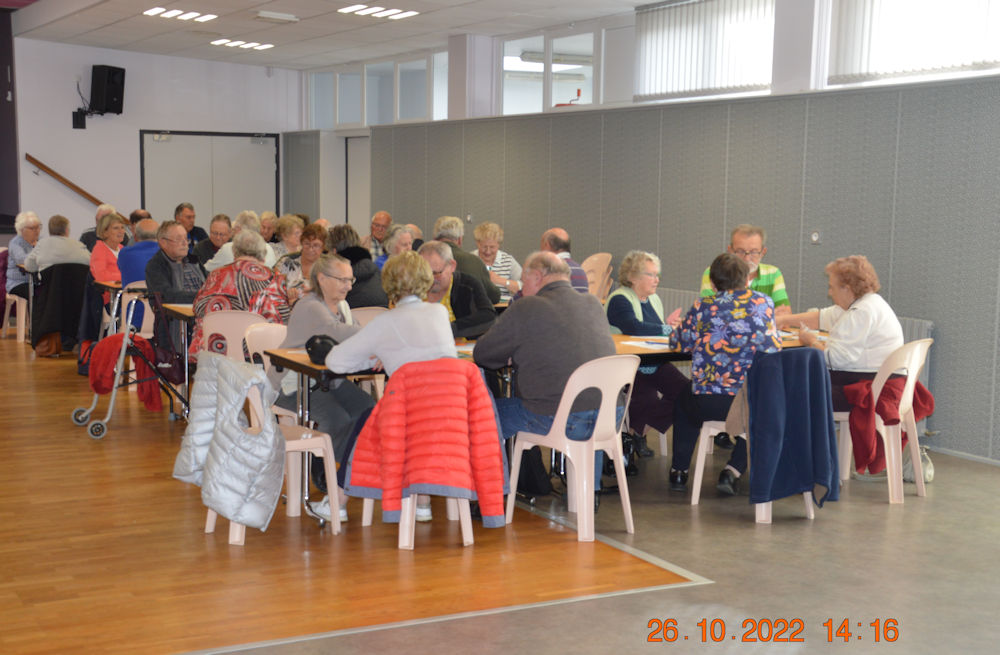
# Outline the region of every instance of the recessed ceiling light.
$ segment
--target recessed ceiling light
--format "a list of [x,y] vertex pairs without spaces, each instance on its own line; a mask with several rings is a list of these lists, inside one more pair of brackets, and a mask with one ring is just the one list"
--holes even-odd
[[182,21],[190,20],[199,16],[200,16],[200,12],[188,12],[178,16],[177,17],[178,20],[184,20]]
[[239,40],[235,40],[229,42],[224,45],[227,47],[234,47],[239,46],[245,43],[245,41]]
[[258,50],[264,50],[269,49],[274,47],[274,45],[272,44],[264,44],[262,45],[257,46],[253,49]]
[[295,23],[299,22],[299,18],[292,14],[261,10],[263,11],[258,11],[255,17],[258,20],[277,23]]
[[375,17],[381,18],[390,16],[403,12],[399,9],[389,9],[373,14],[374,18]]
[[353,13],[361,9],[367,8],[367,5],[361,4],[356,4],[338,10],[339,13]]
[[402,13],[394,15],[388,17],[389,19],[394,20],[406,18],[420,14],[416,11],[407,11]]
[[229,39],[223,38],[221,38],[211,42],[212,45],[223,45],[229,42]]
[[205,14],[195,19],[195,22],[206,22],[217,18],[217,15],[211,14]]
[[249,42],[243,44],[239,46],[241,49],[246,49],[253,48],[257,46],[262,45],[258,42]]
[[168,18],[173,18],[184,13],[183,10],[174,9],[161,13],[159,17]]
[[151,16],[155,16],[167,10],[162,7],[155,7],[150,9],[143,12],[144,15]]
[[364,9],[363,9],[356,12],[355,11],[356,15],[367,15],[382,11],[386,8],[382,7],[369,7]]

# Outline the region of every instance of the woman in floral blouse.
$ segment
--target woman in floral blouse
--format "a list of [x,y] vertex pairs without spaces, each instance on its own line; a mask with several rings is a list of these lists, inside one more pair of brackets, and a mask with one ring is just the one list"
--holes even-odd
[[[674,412],[673,457],[670,474],[670,489],[676,491],[685,491],[691,457],[703,422],[709,420],[725,420],[735,395],[742,386],[756,352],[777,352],[781,346],[774,320],[774,304],[767,295],[746,289],[749,266],[736,255],[725,253],[715,259],[710,268],[710,276],[715,293],[711,296],[699,299],[689,311],[679,329],[672,334],[671,343],[692,354],[692,383],[676,400]],[[728,495],[735,495],[738,479],[747,468],[746,439],[738,439],[728,463],[720,474],[718,489]]]

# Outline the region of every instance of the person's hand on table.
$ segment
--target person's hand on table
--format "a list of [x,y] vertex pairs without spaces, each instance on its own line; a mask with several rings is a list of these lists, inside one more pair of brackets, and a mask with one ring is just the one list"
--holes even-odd
[[809,329],[809,328],[802,323],[799,330],[799,341],[803,346],[812,347],[822,347],[819,343],[817,334]]
[[681,323],[681,308],[677,308],[667,317],[666,322],[670,327],[676,329]]
[[382,362],[379,360],[377,358],[372,366],[372,370],[378,372],[380,372],[384,370],[384,366]]

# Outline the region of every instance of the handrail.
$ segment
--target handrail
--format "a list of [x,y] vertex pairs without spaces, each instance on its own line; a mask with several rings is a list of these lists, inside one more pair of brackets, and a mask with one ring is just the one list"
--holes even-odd
[[91,202],[96,206],[104,203],[99,199],[63,176],[30,154],[25,153],[26,160],[46,173],[65,186]]

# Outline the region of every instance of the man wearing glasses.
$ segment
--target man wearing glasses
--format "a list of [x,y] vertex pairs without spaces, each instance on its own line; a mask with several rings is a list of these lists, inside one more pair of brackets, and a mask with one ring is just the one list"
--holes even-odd
[[153,255],[145,268],[147,287],[151,292],[160,292],[162,301],[166,303],[191,303],[206,279],[202,268],[194,256],[188,254],[188,231],[182,223],[175,221],[166,221],[157,230],[157,240],[160,250]]
[[496,317],[494,306],[488,297],[482,283],[477,279],[458,271],[451,247],[445,242],[432,240],[423,244],[418,252],[429,263],[433,276],[432,286],[427,294],[426,301],[432,303],[441,303],[448,311],[454,337],[475,338],[483,334],[494,324]]
[[[781,271],[775,266],[762,263],[761,260],[766,253],[766,233],[763,227],[749,224],[740,224],[733,229],[728,251],[742,258],[750,267],[749,289],[763,293],[773,300],[775,307],[775,316],[791,313],[790,303]],[[710,270],[706,269],[702,278],[700,295],[705,298],[714,294],[709,275]]]

